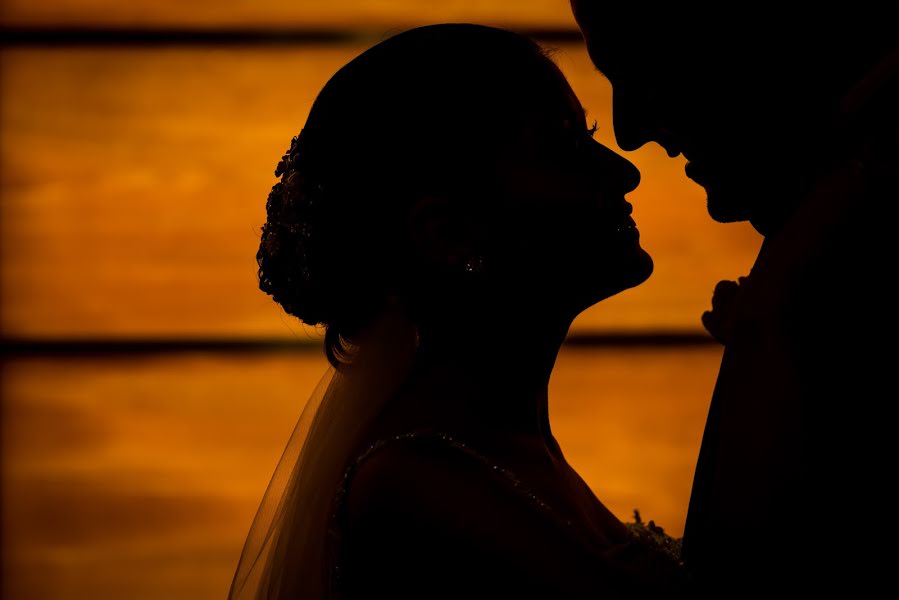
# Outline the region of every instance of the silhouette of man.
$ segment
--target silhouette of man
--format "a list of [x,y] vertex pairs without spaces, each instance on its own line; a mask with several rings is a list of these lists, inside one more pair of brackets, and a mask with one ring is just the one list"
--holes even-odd
[[887,408],[894,398],[890,349],[895,343],[895,303],[884,282],[895,267],[887,209],[899,199],[899,31],[885,6],[863,10],[858,3],[794,15],[755,3],[717,14],[705,6],[613,5],[595,0],[571,0],[593,62],[612,84],[615,135],[622,149],[632,150],[654,140],[673,157],[684,153],[687,175],[706,189],[709,214],[719,222],[748,221],[766,238],[750,274],[738,283],[720,284],[704,323],[726,347],[710,409],[696,471],[684,539],[684,558],[693,574],[697,592],[721,595],[775,590],[801,592],[877,589],[891,569],[891,552],[878,551],[887,535],[876,514],[894,509],[891,490],[895,469]]

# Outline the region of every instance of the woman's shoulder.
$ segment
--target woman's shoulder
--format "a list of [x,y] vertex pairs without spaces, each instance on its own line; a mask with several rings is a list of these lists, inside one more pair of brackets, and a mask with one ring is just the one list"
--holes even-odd
[[381,438],[364,449],[348,468],[345,474],[341,492],[344,515],[352,521],[373,512],[381,514],[399,511],[407,520],[439,510],[465,511],[466,504],[457,502],[479,500],[488,503],[502,499],[496,495],[500,489],[517,485],[517,478],[491,462],[463,441],[444,433],[428,429],[423,429]]
[[394,597],[421,596],[433,597],[508,594],[529,589],[555,593],[573,585],[573,589],[583,589],[586,582],[574,582],[575,574],[589,574],[588,557],[580,554],[557,524],[541,517],[537,507],[521,500],[507,476],[489,467],[464,443],[442,434],[429,432],[394,437],[369,447],[347,472],[341,530],[341,579],[351,587],[364,581],[368,593],[375,591]]
[[384,439],[368,447],[348,470],[342,503],[342,565],[347,581],[365,581],[387,594],[410,593],[431,581],[443,581],[447,589],[465,595],[477,584],[479,592],[503,593],[543,591],[553,597],[574,597],[588,590],[595,592],[624,591],[629,584],[618,574],[616,549],[591,547],[583,542],[574,528],[559,517],[511,473],[492,463],[465,442],[435,431],[422,431]]

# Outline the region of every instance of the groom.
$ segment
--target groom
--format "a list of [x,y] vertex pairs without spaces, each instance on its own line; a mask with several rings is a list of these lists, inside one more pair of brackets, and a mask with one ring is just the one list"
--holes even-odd
[[857,2],[830,15],[822,8],[791,17],[786,9],[751,3],[717,14],[687,3],[616,7],[598,0],[572,0],[572,7],[595,65],[613,84],[615,133],[620,147],[630,151],[654,140],[672,156],[685,154],[687,175],[706,190],[709,215],[721,222],[748,221],[766,238],[750,274],[738,283],[720,284],[704,324],[726,346],[698,460],[684,538],[684,557],[699,592],[723,597],[754,592],[862,592],[877,589],[892,570],[893,548],[881,548],[892,535],[895,425],[889,421],[895,396],[892,364],[897,304],[884,280],[895,275],[894,229],[886,216],[899,199],[899,36],[886,8],[863,10]]

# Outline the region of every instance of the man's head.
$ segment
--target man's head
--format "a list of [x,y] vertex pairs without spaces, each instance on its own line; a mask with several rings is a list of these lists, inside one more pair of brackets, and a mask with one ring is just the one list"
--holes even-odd
[[834,151],[834,123],[840,98],[896,41],[896,34],[882,28],[889,20],[876,12],[828,14],[820,12],[791,15],[754,3],[718,13],[682,2],[672,5],[617,5],[599,0],[572,0],[572,7],[595,65],[612,82],[614,127],[619,146],[631,151],[653,140],[662,145],[671,157],[683,152],[688,162],[686,174],[707,190],[709,215],[721,222],[749,220],[764,234],[778,227],[811,180]]

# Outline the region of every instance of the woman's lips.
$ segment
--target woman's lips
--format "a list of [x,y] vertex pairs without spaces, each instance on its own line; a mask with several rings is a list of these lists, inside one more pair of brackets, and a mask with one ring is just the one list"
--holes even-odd
[[633,211],[633,206],[625,201],[623,201],[612,210],[606,210],[599,218],[602,228],[605,234],[617,239],[622,239],[629,240],[638,238],[639,234],[636,224],[631,215]]
[[635,221],[628,215],[620,215],[616,218],[611,218],[605,221],[608,225],[603,230],[605,234],[616,240],[631,240],[639,238],[639,233]]
[[639,237],[639,232],[633,218],[627,217],[626,221],[618,225],[615,229],[615,235],[620,238],[635,239]]

